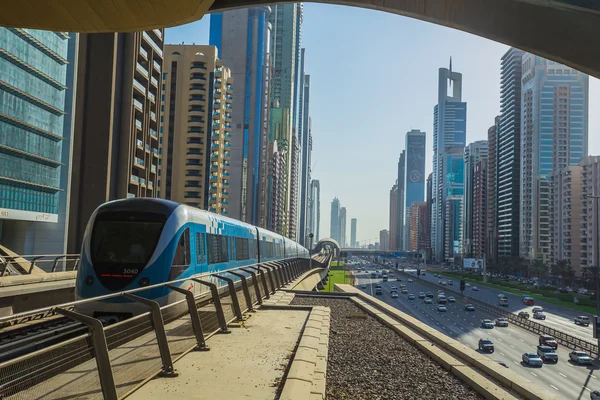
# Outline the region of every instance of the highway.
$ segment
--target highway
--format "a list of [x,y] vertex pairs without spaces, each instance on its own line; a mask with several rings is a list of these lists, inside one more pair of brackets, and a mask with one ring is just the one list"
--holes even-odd
[[[574,318],[579,315],[585,315],[589,317],[592,322],[593,316],[573,310],[541,302],[536,302],[535,306],[540,306],[544,308],[546,316],[546,320],[534,320],[537,322],[589,342],[596,343],[596,339],[593,338],[593,334],[592,325],[587,327],[574,324]],[[477,286],[480,290],[474,291],[472,287],[465,289],[465,294],[475,299],[497,306],[497,295],[501,293],[506,294],[509,299],[509,306],[504,308],[511,312],[516,313],[523,311],[529,312],[531,317],[533,316],[532,310],[534,306],[525,306],[522,302],[520,296],[504,292],[500,290],[490,288],[482,286]],[[433,275],[438,271],[428,271],[425,276],[419,278],[433,283],[441,288],[442,286],[437,283],[441,280],[454,279],[454,284],[453,289],[459,292],[459,287],[460,281],[455,278],[437,278]],[[405,269],[406,272],[416,277],[416,271]],[[444,272],[441,272],[442,277]]]
[[[436,295],[440,286],[414,277],[412,283],[407,282],[408,274],[395,273],[389,282],[381,282],[381,279],[371,279],[368,272],[355,272],[359,288],[369,294],[381,299],[403,311],[408,313],[432,327],[472,348],[477,350],[479,338],[488,338],[494,342],[496,352],[488,355],[491,359],[505,363],[509,368],[550,391],[554,391],[564,399],[589,399],[591,391],[600,389],[599,366],[580,366],[569,361],[568,354],[570,350],[559,346],[557,353],[560,359],[557,364],[546,364],[541,368],[530,367],[520,361],[524,352],[537,352],[538,336],[512,325],[508,327],[495,327],[491,329],[481,329],[480,324],[482,319],[488,318],[494,320],[493,316],[476,309],[475,312],[464,311],[464,304],[459,295],[455,296],[458,302],[446,304],[448,312],[438,312],[434,299],[433,304],[424,304],[423,300],[418,298],[419,291],[431,291]],[[391,288],[405,283],[408,294],[399,294],[398,298],[391,298]],[[374,295],[376,283],[381,283],[384,293],[382,297]],[[416,300],[408,300],[408,295],[412,293],[416,295]],[[402,282],[396,281],[396,277],[400,277]],[[454,295],[447,291],[446,296]],[[381,270],[381,265],[375,268]]]

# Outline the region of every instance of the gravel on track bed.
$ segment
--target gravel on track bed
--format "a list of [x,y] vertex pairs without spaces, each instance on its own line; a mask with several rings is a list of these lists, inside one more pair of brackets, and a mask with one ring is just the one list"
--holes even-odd
[[296,296],[291,304],[300,305],[326,306],[331,308],[331,328],[329,342],[329,355],[327,367],[326,396],[328,400],[375,400],[402,399],[421,400],[484,399],[481,395],[454,376],[411,344],[371,316],[360,318],[355,314],[364,312],[349,300],[302,297]]

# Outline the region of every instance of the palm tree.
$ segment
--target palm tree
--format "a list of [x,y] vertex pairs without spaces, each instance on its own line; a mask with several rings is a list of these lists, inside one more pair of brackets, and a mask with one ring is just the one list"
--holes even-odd
[[545,278],[548,274],[548,267],[543,261],[535,259],[531,265],[530,269],[534,277],[541,278]]

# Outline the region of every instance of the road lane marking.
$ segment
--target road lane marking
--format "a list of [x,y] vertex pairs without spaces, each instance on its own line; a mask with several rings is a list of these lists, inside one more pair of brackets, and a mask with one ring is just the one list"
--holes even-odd
[[519,365],[519,362],[516,361],[512,361],[517,365]]
[[514,349],[515,347],[512,345],[509,346]]
[[518,339],[522,342],[524,342],[524,340],[522,339]]
[[532,375],[537,377],[537,373],[536,375],[535,373],[530,371],[530,372]]
[[589,375],[594,379],[597,379],[597,377],[593,375]]
[[590,393],[591,391],[591,389],[590,389],[585,386],[583,386],[581,387],[589,391]]
[[499,353],[503,356],[505,356],[505,354],[501,352]]
[[565,378],[567,378],[567,376],[562,373],[559,372],[559,376],[560,375]]
[[550,385],[552,388],[558,391],[559,390],[556,386],[552,385]]

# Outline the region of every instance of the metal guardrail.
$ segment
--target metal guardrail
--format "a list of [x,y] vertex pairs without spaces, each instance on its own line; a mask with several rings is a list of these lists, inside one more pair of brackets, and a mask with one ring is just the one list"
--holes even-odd
[[[522,318],[516,314],[473,298],[460,292],[449,286],[438,285],[444,289],[454,293],[460,295],[462,299],[477,306],[498,317],[505,317],[512,323],[529,331],[536,334],[552,336],[561,344],[570,349],[584,351],[597,358],[599,355],[597,345],[582,339],[570,335],[558,330],[528,319]],[[413,276],[399,269],[380,264],[386,268],[393,269],[408,276]],[[436,282],[422,281],[435,286]]]
[[[177,376],[172,363],[191,349],[209,351],[205,341],[207,337],[218,332],[229,333],[228,323],[234,320],[243,321],[243,312],[253,310],[254,304],[261,304],[262,300],[309,269],[309,260],[297,259],[265,263],[222,271],[217,274],[204,274],[194,278],[180,279],[165,283],[33,311],[0,319],[0,324],[14,318],[21,318],[45,312],[61,315],[87,326],[90,332],[0,364],[0,398],[38,398],[51,392],[53,398],[67,395],[72,398],[84,397],[114,400],[125,396],[158,371],[165,376]],[[148,307],[148,312],[105,327],[100,320],[73,311],[74,306],[119,297],[123,297]],[[166,287],[182,294],[182,300],[161,308],[158,303],[140,296],[140,292],[162,287]],[[209,289],[196,297],[192,292],[173,285],[186,281],[191,281]],[[227,283],[220,286],[207,280],[210,276]]]
[[0,256],[0,277],[15,275],[29,275],[34,271],[34,267],[38,267],[46,272],[76,271],[79,265],[80,258],[80,254],[61,254],[59,255],[36,255],[14,256]]

